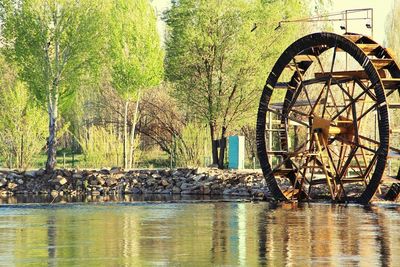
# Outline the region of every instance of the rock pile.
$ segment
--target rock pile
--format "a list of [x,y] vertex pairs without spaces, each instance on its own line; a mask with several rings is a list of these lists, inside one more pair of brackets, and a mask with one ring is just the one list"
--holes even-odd
[[50,174],[47,173],[43,170],[36,170],[23,172],[13,171],[0,171],[0,196],[7,196],[17,194],[39,194],[50,195],[54,197],[61,195],[69,195],[73,196],[82,195],[109,195],[144,194],[221,195],[266,198],[269,194],[261,173],[253,172],[241,172],[213,169],[180,169],[172,170],[168,169],[154,170],[133,170],[125,172],[119,168],[111,168],[113,169],[91,170],[66,170],[68,169],[57,170]]

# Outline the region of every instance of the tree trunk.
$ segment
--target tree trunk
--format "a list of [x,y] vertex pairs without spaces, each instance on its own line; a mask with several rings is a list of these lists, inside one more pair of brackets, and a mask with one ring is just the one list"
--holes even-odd
[[222,127],[221,137],[220,142],[220,148],[218,162],[218,168],[220,169],[224,169],[224,160],[226,145],[226,135],[225,137],[226,131],[226,127]]
[[129,101],[127,101],[125,102],[124,115],[124,125],[123,144],[123,168],[126,169],[127,169],[128,165],[127,148],[128,144],[127,141],[128,137],[127,124],[128,108],[129,106]]
[[130,151],[129,164],[129,168],[133,168],[134,158],[134,147],[135,131],[137,119],[138,111],[139,106],[140,94],[138,94],[138,98],[136,104],[134,116],[133,120],[132,125],[130,136]]
[[56,138],[57,128],[57,108],[57,104],[53,102],[53,105],[49,104],[49,136],[47,142],[47,154],[46,171],[51,173],[54,169],[56,165],[56,156],[57,146],[56,148],[57,142]]
[[[58,107],[58,86],[60,75],[61,75],[59,65],[60,60],[59,58],[60,54],[59,39],[55,37],[54,54],[54,60],[55,66],[54,77],[52,77],[51,85],[49,85],[48,90],[48,94],[47,99],[48,103],[49,125],[49,136],[47,142],[47,153],[46,172],[50,173],[53,172],[56,165],[57,139],[57,129]],[[53,18],[53,22],[55,26],[55,28],[58,23],[59,5],[57,5],[56,14]]]
[[215,140],[215,126],[211,123],[209,124],[210,130],[210,132],[212,144],[212,165],[218,165],[218,140]]
[[21,139],[21,144],[20,159],[20,164],[19,168],[23,168],[24,166],[24,134],[22,134]]

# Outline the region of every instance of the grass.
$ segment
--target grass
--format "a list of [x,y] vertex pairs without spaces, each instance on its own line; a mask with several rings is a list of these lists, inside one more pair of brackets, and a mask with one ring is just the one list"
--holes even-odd
[[[162,168],[170,168],[171,164],[171,160],[169,155],[161,150],[153,150],[142,152],[141,160],[135,163],[135,168],[145,169]],[[79,169],[91,168],[114,167],[112,166],[89,166],[85,161],[85,154],[72,154],[71,151],[66,151],[60,150],[57,154],[57,168],[65,168],[69,169],[74,168],[81,168]],[[34,169],[44,168],[47,160],[47,154],[41,153],[34,158],[31,168]],[[253,163],[251,159],[246,158],[245,163],[245,169],[253,169]],[[4,160],[0,158],[0,167],[8,167]],[[260,168],[258,160],[256,158],[256,168]],[[183,166],[177,166],[174,162],[172,167],[185,167]],[[200,167],[205,167],[203,166],[197,166]],[[228,163],[225,164],[228,166]]]

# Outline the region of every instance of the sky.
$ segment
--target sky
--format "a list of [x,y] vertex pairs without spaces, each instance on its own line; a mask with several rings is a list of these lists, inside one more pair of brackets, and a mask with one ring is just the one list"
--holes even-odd
[[157,28],[161,38],[162,43],[164,41],[165,31],[165,23],[161,20],[163,12],[167,10],[170,6],[171,4],[171,0],[150,0],[156,11],[157,17]]
[[[384,27],[386,18],[393,5],[393,1],[400,1],[400,0],[331,0],[332,5],[328,13],[333,13],[350,9],[369,8],[373,8],[373,38],[379,43],[383,44],[385,37],[385,31]],[[168,9],[170,5],[170,0],[150,0],[155,8],[158,16],[158,30],[163,41],[164,40],[165,28],[165,23],[161,19],[162,12]],[[369,21],[356,21],[348,24],[348,31],[353,32],[361,33],[362,34],[371,35],[371,31],[364,26]],[[334,32],[338,33],[342,33],[345,31],[340,30],[341,22],[335,22],[333,26]],[[359,13],[358,15],[362,16],[367,14]]]
[[[394,1],[400,1],[400,0],[332,0],[332,7],[329,13],[351,9],[368,8],[373,8],[373,39],[382,45],[384,43],[385,35],[385,29],[384,27],[386,18],[390,11],[393,6]],[[370,30],[366,28],[364,23],[358,21],[351,24],[348,30],[350,32],[355,32],[363,34],[370,35]],[[340,23],[335,23],[334,28],[336,33],[344,33],[340,29]]]

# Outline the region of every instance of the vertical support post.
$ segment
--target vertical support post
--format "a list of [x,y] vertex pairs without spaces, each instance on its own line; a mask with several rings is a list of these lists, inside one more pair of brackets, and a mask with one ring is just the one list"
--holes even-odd
[[268,132],[268,148],[266,148],[270,151],[272,151],[272,116],[271,112],[268,112],[268,130],[267,128]]
[[373,10],[371,7],[371,38],[373,38],[373,26],[374,28],[373,19]]
[[[272,133],[272,112],[268,112],[268,125],[267,123],[268,130],[267,128],[268,134],[268,144],[267,151],[271,151],[273,150]],[[271,156],[271,162],[273,163],[275,156]]]

